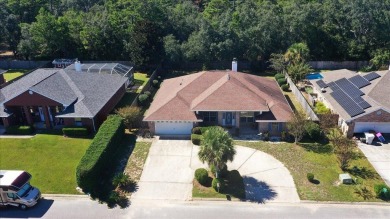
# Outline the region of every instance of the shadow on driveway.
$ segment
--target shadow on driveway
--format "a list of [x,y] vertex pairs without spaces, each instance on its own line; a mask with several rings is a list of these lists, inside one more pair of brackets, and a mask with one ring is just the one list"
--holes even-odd
[[1,218],[42,218],[50,208],[55,200],[47,199],[41,199],[34,207],[23,210],[20,209],[15,207],[10,207],[3,209],[1,209]]
[[260,203],[264,203],[267,201],[273,200],[277,195],[277,193],[266,183],[262,181],[258,181],[258,180],[252,177],[248,176],[244,176],[243,179],[245,185],[246,199],[251,202]]

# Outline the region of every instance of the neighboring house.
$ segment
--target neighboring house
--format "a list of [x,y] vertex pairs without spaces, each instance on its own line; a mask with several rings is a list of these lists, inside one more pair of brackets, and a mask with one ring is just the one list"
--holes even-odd
[[368,73],[359,73],[349,70],[343,69],[334,71],[322,72],[323,79],[312,80],[314,92],[318,94],[318,100],[322,102],[335,113],[339,115],[339,125],[346,136],[352,137],[354,133],[360,133],[372,130],[384,133],[390,133],[390,71],[380,71]]
[[4,77],[4,73],[7,71],[5,70],[0,69],[0,85],[1,85],[6,82]]
[[293,112],[281,90],[275,80],[263,77],[231,71],[206,71],[202,72],[166,80],[162,84],[143,120],[148,122],[150,130],[157,135],[187,135],[191,134],[191,129],[195,126],[218,125],[233,129],[241,134],[257,134],[260,132],[267,132],[275,136],[280,135],[281,131],[286,130],[286,123],[291,117]]
[[129,82],[129,78],[118,75],[88,73],[71,69],[38,69],[22,77],[10,84],[0,90],[0,117],[4,126],[21,124],[28,125],[33,125],[37,127],[51,128],[60,127],[64,125],[71,126],[84,126],[89,127],[91,131],[96,131],[100,125],[106,118],[108,114],[115,106],[123,96],[126,90],[126,86]]

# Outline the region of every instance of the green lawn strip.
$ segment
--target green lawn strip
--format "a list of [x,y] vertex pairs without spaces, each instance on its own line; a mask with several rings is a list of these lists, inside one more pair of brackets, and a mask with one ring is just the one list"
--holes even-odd
[[137,89],[137,92],[135,93],[140,93],[142,89],[143,86],[145,86],[149,79],[149,76],[145,73],[140,73],[138,72],[134,74],[134,81],[135,85],[141,86],[139,87],[141,88]]
[[39,134],[30,139],[0,139],[0,169],[11,170],[25,170],[32,174],[31,184],[39,188],[42,193],[59,194],[77,194],[75,173],[76,167],[84,154],[91,141],[90,139],[74,138],[66,138],[61,135]]
[[225,189],[219,193],[213,188],[212,189],[211,184],[212,178],[210,178],[208,185],[204,186],[198,183],[196,179],[194,179],[193,186],[192,194],[193,198],[217,198],[226,199],[228,194],[231,198],[241,199],[240,200],[246,199],[245,198],[245,189],[243,181],[243,179],[239,173],[238,171],[229,171],[226,177],[226,178],[223,179],[225,184]]
[[21,76],[27,72],[31,70],[19,69],[9,69],[5,74],[4,72],[4,77],[7,82],[12,80],[16,78]]
[[128,161],[126,166],[125,171],[131,178],[137,182],[138,182],[141,176],[144,164],[149,152],[152,143],[150,142],[136,142],[133,150]]
[[[273,156],[284,164],[293,176],[299,195],[302,200],[331,201],[349,201],[353,202],[368,201],[382,201],[376,198],[365,200],[361,197],[355,194],[355,189],[365,186],[374,194],[373,188],[375,184],[383,183],[383,181],[359,149],[355,151],[357,155],[355,159],[351,162],[350,167],[356,166],[360,168],[365,167],[371,175],[369,177],[350,173],[353,178],[357,177],[361,184],[345,185],[337,185],[339,174],[344,172],[339,167],[336,155],[332,151],[331,147],[314,143],[306,143],[301,146],[297,146],[290,143],[285,143],[275,144],[264,142],[256,142],[236,141],[236,144],[256,149],[267,153]],[[313,173],[319,184],[315,184],[308,181],[306,175],[309,172]]]
[[283,93],[291,107],[294,111],[298,110],[302,110],[300,111],[305,112],[303,109],[302,105],[299,103],[295,96],[292,92],[284,92],[283,90]]

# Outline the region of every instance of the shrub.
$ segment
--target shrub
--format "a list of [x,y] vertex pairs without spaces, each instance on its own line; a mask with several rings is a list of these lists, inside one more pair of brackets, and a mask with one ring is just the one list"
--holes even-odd
[[160,87],[159,86],[159,81],[157,80],[153,80],[152,82],[152,86],[156,88]]
[[101,179],[104,175],[104,173],[111,171],[115,162],[112,161],[113,154],[118,150],[117,146],[120,145],[122,139],[124,135],[124,126],[123,121],[121,117],[117,115],[110,115],[107,119],[101,126],[99,130],[84,155],[81,159],[76,169],[76,174],[77,184],[86,192],[90,192],[93,196],[100,193],[98,192],[100,191],[99,187]]
[[146,94],[142,94],[138,96],[138,101],[140,105],[145,106],[149,103],[149,96]]
[[6,132],[7,134],[16,135],[29,135],[33,133],[33,128],[30,126],[10,126],[6,128]]
[[208,126],[206,127],[199,127],[201,131],[201,132],[203,135],[206,131],[215,127],[221,127],[219,126]]
[[286,75],[279,73],[275,75],[275,78],[276,80],[281,79],[283,78],[284,80],[285,76]]
[[192,134],[194,134],[201,135],[202,133],[201,128],[199,127],[194,127],[192,130]]
[[[220,170],[219,171],[218,176],[219,178],[223,178],[227,176],[228,172],[227,165],[225,164],[223,168]],[[216,169],[214,165],[211,165],[210,167],[210,171],[214,174],[216,173]]]
[[282,87],[281,88],[282,90],[287,92],[288,90],[289,92],[289,85],[288,84],[284,84],[280,86]]
[[200,168],[195,171],[195,177],[196,179],[201,185],[206,186],[206,183],[207,185],[209,179],[208,172],[207,170],[203,168]]
[[131,179],[130,179],[129,175],[128,175],[124,173],[120,173],[116,175],[115,175],[113,179],[112,183],[114,187],[124,187],[130,184],[131,183]]
[[280,86],[285,85],[283,84],[287,84],[287,80],[283,78],[279,79],[278,78],[277,82],[279,85]]
[[309,182],[313,182],[314,180],[314,174],[312,173],[307,173],[307,178]]
[[149,98],[151,96],[151,92],[149,91],[145,91],[144,94],[146,94]]
[[200,145],[202,141],[203,137],[201,136],[203,135],[193,134],[191,136],[192,143],[195,145]]
[[390,200],[390,188],[385,184],[378,184],[374,186],[374,190],[377,197],[383,200]]
[[327,114],[331,112],[330,109],[329,109],[324,105],[325,104],[321,102],[317,102],[314,109],[315,113],[320,114]]
[[136,127],[139,127],[142,121],[143,113],[141,109],[141,108],[133,106],[127,106],[120,108],[117,110],[115,112],[122,117],[125,125],[129,130]]
[[88,129],[85,127],[74,127],[68,126],[70,127],[66,127],[62,128],[63,135],[71,137],[86,136],[89,134]]
[[305,130],[308,137],[313,140],[318,140],[321,136],[321,131],[320,127],[317,123],[310,121],[305,124]]
[[214,189],[214,190],[218,192],[218,182],[219,184],[219,191],[220,193],[224,191],[224,184],[223,180],[217,179],[219,178],[214,178],[212,181],[212,186]]

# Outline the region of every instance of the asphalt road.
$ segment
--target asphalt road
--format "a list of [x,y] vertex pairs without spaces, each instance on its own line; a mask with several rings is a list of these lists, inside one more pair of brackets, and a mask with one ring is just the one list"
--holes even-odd
[[0,218],[78,218],[89,219],[108,218],[112,219],[117,218],[141,218],[139,219],[154,218],[162,219],[165,218],[177,218],[184,219],[188,218],[205,219],[210,218],[214,219],[221,218],[225,219],[248,218],[324,218],[349,218],[353,219],[362,218],[390,218],[390,204],[328,204],[306,203],[273,203],[263,204],[238,202],[210,201],[162,201],[140,200],[133,201],[129,207],[125,209],[116,208],[112,209],[108,209],[106,205],[91,200],[87,198],[65,198],[58,197],[44,199],[36,206],[26,211],[12,208],[4,209],[0,209]]

